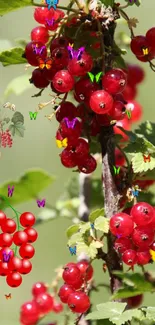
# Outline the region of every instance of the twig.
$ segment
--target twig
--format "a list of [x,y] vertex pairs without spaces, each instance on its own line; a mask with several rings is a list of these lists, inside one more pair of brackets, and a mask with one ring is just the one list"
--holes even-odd
[[37,97],[41,96],[43,91],[44,91],[44,88],[42,89],[36,94],[30,97],[34,98],[32,97]]
[[[39,4],[35,2],[32,0],[32,4],[33,6],[42,7],[47,7],[47,5],[45,4]],[[68,8],[64,6],[57,6],[57,9],[67,10],[68,12]],[[78,10],[74,9],[69,9],[69,11],[76,13],[78,13]]]
[[97,19],[98,34],[99,34],[101,46],[101,53],[100,53],[102,57],[102,71],[105,72],[105,50],[103,36],[102,30],[102,26],[99,20]]
[[[127,24],[130,20],[128,16],[124,11],[125,10],[123,10],[119,8],[118,9],[118,10],[123,18],[127,21]],[[134,38],[135,36],[133,30],[133,29],[130,25],[129,27],[129,23],[128,26],[130,30],[131,34],[131,38]]]

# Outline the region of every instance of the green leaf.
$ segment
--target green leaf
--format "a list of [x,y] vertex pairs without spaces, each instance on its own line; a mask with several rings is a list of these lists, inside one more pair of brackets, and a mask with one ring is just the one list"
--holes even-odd
[[0,63],[1,61],[3,66],[7,66],[17,64],[27,63],[27,60],[21,56],[25,53],[24,52],[22,48],[12,48],[14,49],[4,51],[0,53]]
[[[105,319],[104,321],[104,325],[112,325],[112,322],[109,321],[109,319]],[[97,320],[97,321],[96,325],[103,325],[103,321],[101,320]]]
[[90,222],[86,222],[83,224],[79,225],[80,232],[82,235],[86,233],[86,231],[90,230],[91,229],[91,225]]
[[32,84],[30,84],[29,79],[30,76],[26,74],[25,74],[23,75],[22,75],[11,80],[7,86],[7,88],[5,90],[4,95],[6,98],[11,94],[13,93],[14,94],[17,96],[22,94],[25,91],[31,88],[32,88]]
[[98,209],[90,213],[89,218],[89,220],[92,224],[99,216],[103,216],[104,214],[104,208],[100,209]]
[[125,286],[124,288],[120,289],[116,292],[115,292],[111,298],[111,300],[119,299],[123,299],[135,296],[142,294],[143,294],[143,290],[141,289],[139,290],[135,288],[133,288],[130,286]]
[[13,115],[13,116],[11,120],[13,123],[14,124],[18,123],[19,121],[20,124],[24,124],[24,117],[21,113],[16,111]]
[[79,182],[77,177],[76,176],[72,176],[74,177],[71,177],[65,186],[65,188],[67,192],[68,195],[67,196],[69,195],[70,198],[78,197],[79,195]]
[[79,232],[74,234],[73,234],[69,240],[68,241],[68,245],[71,246],[76,244],[80,242],[83,242],[83,238],[81,233]]
[[146,319],[147,317],[150,321],[151,320],[155,321],[155,307],[147,307],[146,310]]
[[94,228],[97,230],[103,231],[104,233],[108,233],[109,231],[109,220],[106,218],[102,216],[101,216],[97,218],[94,223]]
[[139,125],[137,129],[136,128],[135,133],[141,134],[150,142],[154,145],[155,145],[155,123],[153,123],[147,120],[147,121]]
[[155,154],[153,158],[152,154],[150,157],[150,162],[147,161],[147,162],[144,161],[144,157],[143,157],[142,153],[136,153],[131,160],[134,173],[138,173],[147,172],[149,170],[153,170],[155,167]]
[[10,1],[6,0],[1,0],[0,11],[0,15],[3,15],[15,10],[19,9],[20,8],[33,5],[31,0],[8,0]]
[[94,259],[96,256],[98,252],[98,251],[94,245],[93,242],[88,246],[83,242],[81,241],[80,243],[79,241],[76,247],[77,249],[76,253],[77,251],[77,256],[81,254],[81,253],[85,253],[89,258],[90,256],[90,259]]
[[19,122],[15,124],[11,124],[9,127],[9,129],[11,133],[13,136],[16,135],[22,137],[24,137],[24,133],[25,127]]
[[119,68],[126,69],[127,67],[125,62],[123,58],[121,57],[123,56],[116,56],[115,59],[113,66],[117,68]]
[[114,0],[101,0],[101,1],[106,7],[111,6],[112,8],[114,4]]
[[131,318],[141,319],[142,313],[141,311],[137,309],[132,309],[134,310],[128,310],[122,313],[122,315],[118,316],[110,317],[110,321],[111,320],[113,324],[118,325],[122,325],[126,323],[127,321],[131,321],[133,319]]
[[124,0],[129,4],[127,5],[131,6],[135,5],[139,7],[141,3],[141,0]]
[[66,233],[68,238],[70,239],[71,238],[73,234],[77,233],[79,229],[79,225],[73,225],[68,228]]
[[[119,316],[121,315],[125,308],[127,304],[126,303],[112,302],[108,302],[106,303],[100,304],[96,306],[96,307],[98,311],[96,312],[91,313],[86,316],[87,321],[88,320],[91,319],[105,319],[113,317],[118,315]],[[96,317],[97,315],[97,318]]]
[[[54,177],[49,175],[44,171],[40,169],[36,169],[34,170],[30,170],[25,173],[19,180],[20,181],[15,181],[11,180],[1,186],[0,191],[1,195],[6,196],[8,191],[8,185],[13,186],[15,187],[13,196],[9,199],[7,200],[13,205],[25,202],[36,198],[40,192],[46,188],[48,186],[54,181]],[[2,211],[5,206],[5,204],[3,200],[2,199],[2,203],[0,204],[0,208]]]

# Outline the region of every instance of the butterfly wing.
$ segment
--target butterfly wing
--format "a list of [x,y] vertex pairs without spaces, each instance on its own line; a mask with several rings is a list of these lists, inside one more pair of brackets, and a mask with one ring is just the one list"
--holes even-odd
[[113,166],[114,171],[115,175],[117,171],[115,166]]
[[45,207],[45,204],[46,200],[44,198],[42,201],[42,207]]
[[[63,144],[60,146],[67,147],[68,143],[68,139],[66,138],[64,138],[61,143]],[[58,141],[59,141],[59,140],[58,139]]]
[[119,167],[116,169],[117,173],[118,175],[120,171],[120,167]]
[[74,51],[72,47],[71,46],[67,46],[67,51],[68,49],[70,59],[73,59],[74,57]]
[[90,72],[87,73],[92,83],[94,80],[95,76]]
[[33,113],[31,112],[29,112],[30,119],[32,120],[33,118]]
[[45,65],[48,70],[51,69],[52,65],[52,61],[53,60],[49,59],[47,60]]
[[45,63],[44,60],[40,59],[38,60],[39,64],[39,68],[42,69],[45,67]]
[[36,201],[39,208],[41,207],[41,202],[42,201],[38,200]]
[[100,73],[96,74],[95,79],[97,83],[98,83],[102,74],[102,72],[98,72]]
[[83,47],[79,48],[76,52],[76,58],[79,60],[81,60],[82,54],[84,53],[85,47]]
[[42,55],[45,48],[45,46],[42,46],[39,50],[39,54]]
[[38,112],[34,112],[33,115],[34,120],[36,120]]
[[56,143],[58,148],[61,148],[62,146],[62,141],[56,139]]

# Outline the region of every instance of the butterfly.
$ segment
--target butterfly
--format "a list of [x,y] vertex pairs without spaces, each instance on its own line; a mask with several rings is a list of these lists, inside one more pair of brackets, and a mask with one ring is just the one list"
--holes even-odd
[[91,223],[90,225],[92,230],[94,230],[94,223]]
[[151,258],[154,262],[155,260],[155,251],[151,249],[149,250],[151,257]]
[[6,295],[5,296],[7,300],[12,298],[12,296],[10,292],[9,295],[4,294]]
[[73,48],[73,44],[71,45],[70,43],[68,47],[67,45],[67,49],[69,53],[70,59],[72,59],[76,58],[77,60],[81,60],[82,54],[84,53],[85,49],[85,47],[81,47],[77,50],[74,50]]
[[47,5],[48,5],[48,9],[49,11],[52,6],[56,11],[56,5],[58,4],[58,0],[45,0]]
[[39,208],[44,207],[45,207],[45,204],[46,200],[45,199],[41,200],[43,201],[37,200],[36,201]]
[[138,190],[132,190],[132,193],[135,198],[137,196],[138,198],[139,192]]
[[77,118],[74,118],[74,119],[70,121],[69,119],[65,117],[64,120],[65,121],[68,128],[72,128],[73,129],[75,125],[76,121],[77,123]]
[[147,156],[143,154],[143,158],[145,163],[148,162],[152,161],[151,160],[151,158],[149,154]]
[[11,252],[10,252],[7,254],[6,252],[2,252],[3,256],[3,261],[4,263],[8,263],[11,257]]
[[129,120],[130,118],[131,120],[131,116],[132,116],[131,110],[126,110],[125,112]]
[[76,246],[72,247],[74,248],[70,247],[69,246],[69,250],[71,254],[72,255],[76,255]]
[[30,117],[31,121],[32,119],[36,120],[38,112],[34,112],[33,114],[33,112],[29,112]]
[[39,49],[37,45],[33,45],[33,51],[36,55],[39,54],[37,55],[42,55],[45,48],[45,46],[43,46],[40,48]]
[[8,197],[12,197],[14,191],[14,187],[13,185],[11,189],[10,185],[8,185]]
[[113,166],[114,171],[115,175],[119,174],[120,170],[120,167],[116,168],[118,167]]
[[62,139],[64,140],[60,140],[56,139],[56,143],[58,147],[59,148],[63,147],[67,147],[68,143],[68,139],[66,138]]
[[50,19],[47,19],[46,17],[46,24],[49,26],[53,26],[55,23],[55,19],[54,18]]
[[44,69],[45,68],[49,70],[50,69],[51,69],[52,64],[52,60],[50,59],[45,60],[41,59],[38,60],[39,64],[39,68],[42,69]]
[[102,74],[102,72],[99,72],[99,73],[95,75],[90,72],[87,73],[91,81],[94,82],[95,79],[96,83],[98,83]]
[[148,55],[149,53],[149,51],[147,47],[143,47],[142,49],[143,55]]

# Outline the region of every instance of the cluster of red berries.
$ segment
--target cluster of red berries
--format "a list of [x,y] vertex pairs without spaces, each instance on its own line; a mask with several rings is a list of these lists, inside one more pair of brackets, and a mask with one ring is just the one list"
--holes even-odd
[[140,35],[133,38],[130,45],[132,52],[136,55],[137,59],[143,62],[147,62],[150,61],[155,58],[155,41],[154,43],[155,37],[155,27],[152,28],[147,31],[147,32],[145,36]]
[[[21,274],[24,275],[29,273],[32,269],[32,265],[29,260],[34,256],[35,250],[31,243],[35,242],[38,236],[37,232],[34,228],[30,228],[35,224],[35,216],[29,212],[25,212],[20,215],[20,222],[21,226],[25,228],[24,230],[19,230],[19,225],[16,232],[17,226],[16,222],[13,219],[7,218],[4,212],[0,210],[0,225],[2,232],[0,235],[0,248],[1,246],[0,255],[0,276],[6,276],[6,280],[7,284],[11,287],[18,287],[22,282],[22,278]],[[21,258],[15,256],[14,250],[10,248],[13,244],[19,248],[19,254]]]
[[59,295],[60,299],[64,304],[68,304],[69,308],[75,313],[85,313],[90,307],[90,301],[88,295],[84,292],[87,282],[92,279],[93,275],[93,269],[91,265],[87,260],[83,260],[79,262],[75,264],[76,263],[69,263],[65,265],[62,277],[65,282],[61,287],[59,291]]
[[116,251],[122,255],[122,259],[124,263],[132,267],[136,264],[140,265],[144,265],[150,262],[152,258],[151,257],[150,250],[155,250],[155,243],[154,239],[155,235],[155,210],[152,206],[145,202],[139,202],[132,207],[114,215],[112,217],[110,220],[110,227],[111,233],[117,237],[115,243],[115,247]]
[[2,131],[0,134],[1,140],[1,146],[5,148],[7,147],[5,146],[12,147],[13,142],[10,131],[9,130],[8,128],[6,131]]
[[[48,292],[48,288],[46,284],[42,282],[37,282],[32,286],[32,290],[31,290],[33,297],[34,298],[30,301],[26,302],[21,306],[20,313],[20,324],[23,325],[35,325],[42,317],[46,316],[49,312],[59,313],[63,311],[63,307],[62,303],[56,301],[54,297],[49,293]],[[56,325],[56,323],[51,323],[48,325]]]

